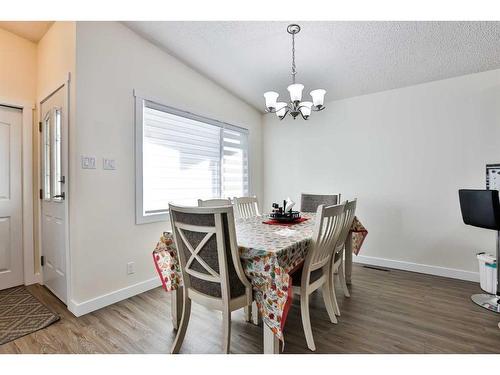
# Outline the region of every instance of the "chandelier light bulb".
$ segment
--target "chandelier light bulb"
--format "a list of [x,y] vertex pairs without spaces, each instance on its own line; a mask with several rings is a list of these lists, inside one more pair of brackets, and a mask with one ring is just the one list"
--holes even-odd
[[313,103],[309,101],[304,101],[306,102],[300,102],[300,103],[299,107],[301,112],[305,119],[306,119],[310,116],[311,112],[311,108],[313,104]]
[[311,91],[310,94],[312,98],[314,106],[317,108],[322,108],[324,103],[324,97],[326,93],[326,90],[322,89],[318,89]]
[[269,110],[273,110],[277,108],[276,105],[277,99],[279,96],[279,94],[275,92],[271,91],[269,91],[265,93],[264,94],[266,104],[266,108]]
[[304,86],[305,85],[299,84],[293,84],[289,86],[288,86],[287,90],[288,90],[290,94],[290,98],[292,102],[300,102],[302,98],[302,93]]

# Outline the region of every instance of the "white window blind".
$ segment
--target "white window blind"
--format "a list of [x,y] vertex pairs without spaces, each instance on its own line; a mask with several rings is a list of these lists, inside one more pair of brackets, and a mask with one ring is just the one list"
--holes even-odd
[[222,129],[223,144],[222,167],[222,197],[236,197],[248,195],[248,139],[247,134],[229,129]]
[[142,108],[143,130],[142,143],[142,199],[143,215],[163,214],[167,211],[169,202],[184,205],[196,205],[198,199],[205,199],[248,195],[248,138],[246,130],[179,111],[144,100]]

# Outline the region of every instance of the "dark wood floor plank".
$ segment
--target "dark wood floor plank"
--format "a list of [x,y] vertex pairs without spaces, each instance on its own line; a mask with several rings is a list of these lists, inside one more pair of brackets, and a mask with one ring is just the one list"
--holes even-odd
[[[384,271],[369,269],[355,264],[353,272],[352,298],[346,299],[338,289],[338,300],[341,312],[338,324],[330,324],[320,293],[313,294],[310,299],[311,321],[318,353],[500,353],[500,331],[497,327],[500,316],[474,305],[470,300],[470,294],[481,292],[476,283],[394,270]],[[61,320],[45,329],[0,346],[1,353],[168,353],[175,336],[170,317],[170,297],[160,287],[79,318],[74,317],[59,300],[41,286],[30,286],[30,291],[61,316]],[[190,322],[181,353],[221,353],[222,321],[220,314],[194,304]],[[262,328],[245,322],[243,311],[233,312],[231,353],[262,353]],[[284,353],[311,353],[307,348],[302,328],[299,301],[294,300],[284,332],[286,340]]]

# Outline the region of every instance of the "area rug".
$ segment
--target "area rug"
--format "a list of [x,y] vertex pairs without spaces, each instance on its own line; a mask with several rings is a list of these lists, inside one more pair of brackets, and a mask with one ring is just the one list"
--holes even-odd
[[59,316],[51,311],[36,298],[24,286],[20,286],[3,290],[0,290],[0,345],[42,329],[59,320]]

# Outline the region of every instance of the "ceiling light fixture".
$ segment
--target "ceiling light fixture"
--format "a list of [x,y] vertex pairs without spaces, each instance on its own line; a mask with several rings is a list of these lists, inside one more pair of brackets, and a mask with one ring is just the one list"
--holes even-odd
[[327,91],[323,89],[317,89],[310,92],[313,101],[302,101],[302,92],[305,86],[296,82],[295,46],[295,35],[299,33],[301,29],[299,25],[295,24],[292,24],[287,27],[287,32],[292,35],[292,84],[287,87],[287,89],[290,95],[290,101],[288,104],[284,102],[278,102],[279,93],[273,91],[269,91],[264,94],[266,106],[266,112],[271,113],[276,113],[277,117],[281,120],[289,114],[295,119],[300,114],[304,120],[308,119],[312,111],[320,111],[324,109],[324,97]]

